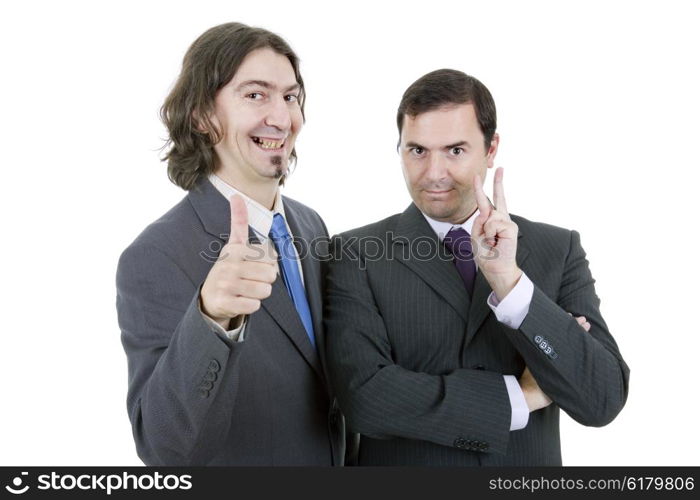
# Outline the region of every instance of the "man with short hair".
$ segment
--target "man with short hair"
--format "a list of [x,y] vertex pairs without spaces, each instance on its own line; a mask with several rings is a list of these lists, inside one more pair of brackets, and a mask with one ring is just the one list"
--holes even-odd
[[[418,79],[406,91],[398,108],[399,149],[404,175],[413,203],[402,213],[333,238],[327,285],[326,324],[330,378],[350,429],[361,434],[359,461],[360,465],[560,465],[559,408],[584,425],[602,426],[614,419],[627,400],[629,371],[600,313],[598,299],[578,233],[508,214],[501,168],[495,171],[493,205],[482,188],[488,168],[492,168],[499,144],[495,105],[488,89],[475,78],[454,70],[437,70]],[[378,241],[388,244],[377,253]]]
[[[280,194],[280,186],[288,175],[290,159],[296,160],[295,140],[303,124],[305,91],[297,56],[282,38],[266,30],[231,22],[209,29],[192,44],[184,58],[182,72],[161,110],[169,133],[168,174],[173,183],[189,191],[182,201],[144,230],[122,254],[117,273],[117,310],[129,367],[128,410],[138,453],[146,465],[342,465],[344,452],[344,422],[326,382],[323,359],[325,344],[322,323],[322,276],[320,264],[327,251],[327,229],[316,211]],[[315,242],[307,249],[294,243]]]

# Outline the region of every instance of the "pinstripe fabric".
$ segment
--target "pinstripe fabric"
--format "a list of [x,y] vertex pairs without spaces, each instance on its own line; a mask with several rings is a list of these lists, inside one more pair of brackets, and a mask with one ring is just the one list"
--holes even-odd
[[[485,302],[491,288],[479,272],[471,301],[448,254],[416,207],[412,204],[404,213],[334,237],[328,270],[325,320],[328,364],[331,380],[351,430],[361,433],[360,465],[560,465],[559,408],[584,425],[602,426],[611,421],[626,403],[629,371],[599,312],[599,304],[578,233],[512,216],[519,227],[517,263],[536,285],[530,310],[519,331],[498,323]],[[520,376],[526,365],[555,404],[531,414],[526,429],[510,432],[510,405],[502,374]],[[371,258],[367,239],[386,242],[387,253],[381,259]],[[592,331],[585,332],[568,313],[587,316]],[[419,258],[420,246],[435,248],[439,253],[431,259]]]

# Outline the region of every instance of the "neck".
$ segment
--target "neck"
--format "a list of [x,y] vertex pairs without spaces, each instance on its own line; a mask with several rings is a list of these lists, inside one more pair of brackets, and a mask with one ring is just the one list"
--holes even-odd
[[464,223],[466,221],[476,212],[477,208],[476,204],[475,206],[468,211],[466,216],[464,216],[455,221],[449,221],[453,224],[456,225],[460,225]]
[[254,181],[246,178],[234,169],[219,168],[214,173],[229,185],[270,210],[274,209],[273,208],[279,186],[279,179],[274,178],[258,180]]

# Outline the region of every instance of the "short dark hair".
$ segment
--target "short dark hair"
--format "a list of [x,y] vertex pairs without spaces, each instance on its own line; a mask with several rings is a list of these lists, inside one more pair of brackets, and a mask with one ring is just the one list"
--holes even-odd
[[[207,118],[213,110],[216,93],[231,80],[246,56],[255,49],[268,48],[288,58],[293,68],[299,87],[299,104],[304,117],[305,88],[299,69],[299,59],[286,41],[276,34],[261,28],[252,27],[239,23],[226,23],[211,28],[196,39],[184,56],[181,73],[161,108],[160,116],[168,131],[169,137],[165,147],[167,151],[162,160],[168,163],[167,172],[171,181],[185,190],[190,190],[201,176],[208,176],[215,168],[215,157],[213,146],[222,139],[222,132]],[[289,156],[294,163],[298,157],[294,148]],[[279,182],[284,183],[285,175]]]
[[487,87],[477,79],[460,71],[449,69],[439,69],[426,74],[414,82],[404,93],[398,108],[397,117],[397,123],[399,134],[399,145],[405,116],[415,117],[420,114],[445,106],[471,103],[474,107],[480,129],[484,136],[484,142],[487,152],[495,133],[497,121],[495,102]]

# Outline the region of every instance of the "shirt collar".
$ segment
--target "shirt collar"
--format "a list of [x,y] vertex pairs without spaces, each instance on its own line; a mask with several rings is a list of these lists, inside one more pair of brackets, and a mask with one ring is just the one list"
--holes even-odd
[[421,212],[441,242],[442,242],[449,231],[453,228],[458,228],[460,227],[471,234],[474,222],[479,213],[478,208],[466,221],[461,224],[455,224],[447,222],[438,221]]
[[281,214],[286,219],[280,189],[277,190],[272,210],[268,209],[256,201],[236,189],[219,177],[213,173],[208,176],[208,179],[221,194],[228,200],[233,195],[238,194],[244,199],[248,212],[248,219],[249,225],[257,234],[261,241],[265,241],[269,236],[270,230],[272,226],[273,218],[276,213]]

